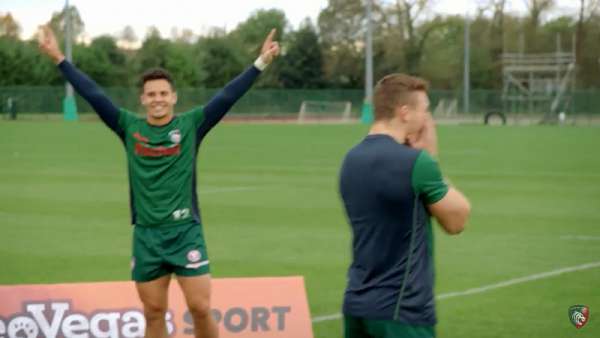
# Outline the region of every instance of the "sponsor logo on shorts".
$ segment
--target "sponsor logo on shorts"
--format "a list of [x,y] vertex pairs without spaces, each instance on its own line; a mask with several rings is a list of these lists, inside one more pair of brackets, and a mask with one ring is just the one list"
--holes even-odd
[[130,266],[132,271],[133,270],[134,270],[136,262],[135,257],[132,257],[130,265],[132,266]]
[[201,259],[202,258],[201,254],[199,250],[192,250],[187,253],[187,258],[189,262],[194,263],[199,262]]
[[202,257],[201,251],[197,250],[192,250],[187,253],[187,260],[190,262],[185,267],[189,269],[197,269],[201,267],[209,264],[209,261],[201,261]]

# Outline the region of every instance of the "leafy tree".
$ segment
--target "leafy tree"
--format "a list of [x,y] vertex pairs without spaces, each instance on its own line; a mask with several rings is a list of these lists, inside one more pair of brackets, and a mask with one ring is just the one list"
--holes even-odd
[[365,10],[361,0],[328,0],[328,6],[321,11],[318,18],[318,26],[322,44],[324,59],[324,70],[327,81],[332,87],[347,88],[361,88],[364,83],[364,62]]
[[103,36],[93,39],[89,46],[79,44],[74,47],[74,61],[79,67],[83,71],[89,75],[99,84],[103,86],[126,86],[129,84],[128,77],[128,73],[125,54],[117,46],[115,39],[109,36]]
[[[226,38],[229,39],[238,46],[237,50],[240,54],[239,59],[245,66],[254,61],[259,54],[264,40],[269,32],[274,28],[277,30],[276,38],[279,42],[286,40],[286,31],[288,26],[288,22],[284,12],[278,9],[271,9],[267,10],[259,10],[255,12],[246,20],[238,25]],[[264,87],[273,88],[282,87],[279,81],[280,61],[278,60],[269,67],[269,71],[262,75],[257,82],[256,87]]]
[[244,70],[244,69],[249,62],[241,57],[240,47],[235,41],[222,35],[216,35],[202,38],[198,41],[196,49],[204,55],[202,64],[207,73],[204,79],[204,85],[209,88],[220,88]]
[[315,28],[310,20],[306,20],[301,26],[299,30],[288,35],[289,46],[286,53],[282,58],[281,64],[280,79],[283,87],[290,88],[319,88],[323,86],[324,82],[322,68],[322,55],[317,33]]

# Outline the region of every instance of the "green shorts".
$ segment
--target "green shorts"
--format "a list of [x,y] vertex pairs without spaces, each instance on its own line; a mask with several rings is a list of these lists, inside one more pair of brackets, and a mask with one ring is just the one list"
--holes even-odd
[[132,279],[137,282],[144,282],[151,281],[166,275],[174,273],[179,276],[197,276],[209,273],[209,262],[201,224],[187,224],[178,226],[164,227],[152,227],[134,226],[133,241],[133,252],[131,264]]
[[435,328],[432,326],[420,326],[410,325],[391,320],[372,320],[348,316],[344,316],[344,337],[347,338],[435,338]]

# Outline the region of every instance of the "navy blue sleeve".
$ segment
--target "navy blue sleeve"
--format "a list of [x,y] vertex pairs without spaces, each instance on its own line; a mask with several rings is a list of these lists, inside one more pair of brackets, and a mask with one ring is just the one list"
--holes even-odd
[[122,129],[119,125],[119,119],[120,111],[103,92],[97,84],[85,74],[78,69],[71,63],[65,60],[58,65],[58,67],[66,79],[72,85],[76,92],[84,98],[93,108],[97,113],[103,122],[111,129],[122,139],[124,138],[124,133]]
[[203,110],[205,117],[203,121],[197,129],[197,135],[199,141],[224,117],[224,116],[231,108],[250,88],[261,73],[262,72],[255,67],[251,66],[229,83],[210,100]]

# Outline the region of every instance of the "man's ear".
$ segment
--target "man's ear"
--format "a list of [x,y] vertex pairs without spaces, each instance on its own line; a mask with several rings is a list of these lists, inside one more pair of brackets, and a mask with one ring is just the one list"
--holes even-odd
[[395,117],[397,118],[404,123],[408,121],[409,108],[408,105],[403,105],[401,106],[397,106],[395,110]]
[[176,104],[178,100],[178,97],[177,92],[174,92],[173,97],[174,95],[174,100],[173,104]]

